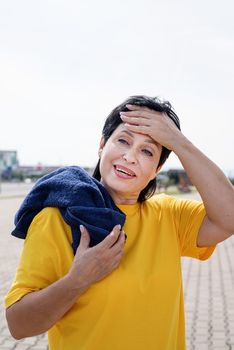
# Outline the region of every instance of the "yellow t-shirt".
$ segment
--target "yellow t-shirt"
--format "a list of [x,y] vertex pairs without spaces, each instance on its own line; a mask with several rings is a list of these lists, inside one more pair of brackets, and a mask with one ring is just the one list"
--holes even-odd
[[[207,259],[213,252],[214,247],[204,248],[197,248],[196,243],[197,233],[205,215],[204,204],[194,201],[180,200],[164,195],[157,195],[141,204],[127,205],[118,205],[127,216],[124,228],[128,237],[124,248],[125,254],[118,268],[105,278],[91,286],[77,301],[67,314],[48,331],[49,343],[49,350],[143,350],[185,350],[184,307],[180,256],[189,256],[203,260]],[[44,288],[65,275],[70,269],[73,259],[73,254],[71,246],[72,237],[70,227],[63,221],[60,212],[57,208],[44,208],[34,219],[29,229],[14,282],[5,299],[5,304],[7,308],[29,292]]]

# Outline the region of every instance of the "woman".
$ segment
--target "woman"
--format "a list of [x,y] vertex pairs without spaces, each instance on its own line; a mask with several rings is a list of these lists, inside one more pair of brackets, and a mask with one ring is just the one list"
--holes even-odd
[[[209,257],[217,244],[231,236],[234,231],[234,189],[219,168],[192,144],[179,130],[179,121],[169,104],[154,98],[143,96],[133,96],[112,111],[105,123],[99,149],[99,161],[93,175],[110,194],[116,205],[126,216],[123,230],[119,224],[99,243],[91,247],[89,233],[85,226],[80,226],[81,236],[79,244],[74,257],[72,249],[72,240],[71,227],[64,221],[60,211],[56,208],[46,207],[36,215],[29,228],[14,284],[6,297],[6,315],[11,333],[17,339],[35,335],[48,331],[50,350],[72,350],[76,349],[89,350],[100,349],[104,350],[185,349],[184,310],[180,259],[182,255],[204,260]],[[191,180],[203,199],[203,203],[187,200],[180,200],[164,195],[154,195],[156,184],[155,176],[168,156],[170,151],[174,152],[179,158]],[[128,238],[125,244],[125,231]]]

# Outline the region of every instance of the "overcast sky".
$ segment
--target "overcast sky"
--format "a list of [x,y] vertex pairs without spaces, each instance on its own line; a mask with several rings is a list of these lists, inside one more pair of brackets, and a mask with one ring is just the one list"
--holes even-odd
[[[233,1],[203,0],[190,1],[180,0],[120,0],[116,1],[104,0],[95,1],[87,0],[80,1],[64,0],[49,1],[1,0],[0,8],[0,149],[16,149],[22,166],[40,163],[50,165],[71,165],[92,166],[96,163],[98,145],[104,120],[110,111],[127,97],[134,94],[144,94],[152,96],[159,96],[170,101],[181,120],[183,133],[213,160],[226,171],[234,169],[234,119],[233,112],[234,90],[234,24],[233,20],[234,8]],[[179,162],[175,157],[171,157],[166,166],[178,166]]]

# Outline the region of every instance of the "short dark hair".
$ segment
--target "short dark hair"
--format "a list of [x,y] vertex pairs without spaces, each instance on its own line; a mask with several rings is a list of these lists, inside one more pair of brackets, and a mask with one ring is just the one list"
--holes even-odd
[[[106,119],[102,132],[104,138],[105,144],[109,138],[118,126],[123,122],[121,118],[119,113],[122,111],[128,111],[127,104],[137,105],[145,107],[159,112],[163,112],[167,114],[169,118],[171,118],[180,131],[180,122],[178,117],[172,108],[171,104],[167,101],[160,100],[158,97],[150,97],[142,95],[136,95],[128,98],[122,103],[112,110]],[[156,179],[151,180],[147,185],[140,193],[138,198],[138,202],[142,202],[151,197],[155,193],[157,184]],[[163,165],[166,160],[171,152],[171,151],[164,147],[162,147],[162,151],[160,159],[157,167]],[[101,180],[100,167],[100,159],[95,168],[93,173],[93,177],[100,181]]]

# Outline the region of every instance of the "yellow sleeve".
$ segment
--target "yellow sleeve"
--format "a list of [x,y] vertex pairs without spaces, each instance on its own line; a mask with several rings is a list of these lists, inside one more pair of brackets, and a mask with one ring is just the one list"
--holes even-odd
[[216,246],[206,247],[197,247],[197,236],[201,225],[203,221],[206,214],[204,204],[201,202],[193,200],[175,199],[172,201],[173,205],[173,209],[175,217],[175,224],[176,222],[178,236],[181,249],[181,256],[186,256],[195,258],[201,260],[205,260],[209,258],[212,254]]
[[21,255],[14,281],[8,293],[5,298],[5,306],[8,307],[19,300],[28,293],[45,288],[63,276],[67,273],[72,263],[74,257],[71,244],[72,240],[71,231],[70,227],[64,222],[59,210],[56,208],[45,208],[36,216],[30,225]]

